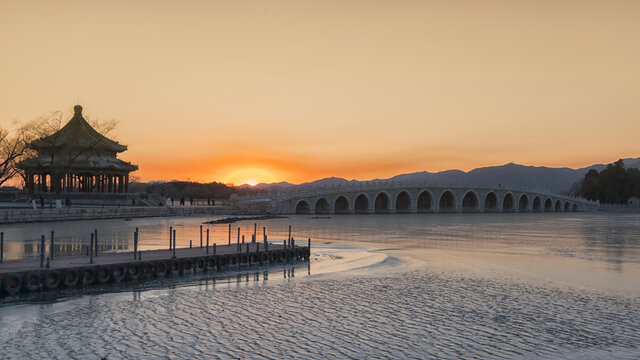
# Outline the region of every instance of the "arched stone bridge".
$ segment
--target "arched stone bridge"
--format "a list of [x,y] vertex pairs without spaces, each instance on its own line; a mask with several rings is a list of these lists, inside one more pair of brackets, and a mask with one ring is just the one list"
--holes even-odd
[[598,209],[599,203],[569,196],[509,188],[454,185],[440,185],[412,183],[367,182],[364,183],[322,187],[304,188],[278,192],[270,197],[270,212],[282,214],[349,214],[398,213],[445,213],[468,212],[562,212],[591,211]]

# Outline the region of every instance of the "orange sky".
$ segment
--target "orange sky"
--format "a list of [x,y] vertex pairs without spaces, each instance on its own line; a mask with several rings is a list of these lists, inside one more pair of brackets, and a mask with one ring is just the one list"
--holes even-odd
[[233,182],[277,181],[302,182],[328,176],[363,179],[390,177],[399,173],[427,170],[462,169],[513,162],[536,165],[577,167],[640,155],[640,65],[640,1],[125,1],[0,1],[0,127],[10,127],[13,120],[27,121],[55,110],[66,111],[69,119],[78,98],[87,117],[119,120],[115,138],[130,147],[121,157],[141,166],[137,174],[144,180],[174,179]]

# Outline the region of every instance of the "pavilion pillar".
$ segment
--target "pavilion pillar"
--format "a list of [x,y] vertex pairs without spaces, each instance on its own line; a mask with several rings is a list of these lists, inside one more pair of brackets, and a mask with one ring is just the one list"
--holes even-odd
[[110,193],[112,192],[113,182],[112,175],[108,175],[108,192]]
[[124,192],[127,193],[128,193],[129,181],[129,175],[127,175],[129,174],[125,175],[125,179]]

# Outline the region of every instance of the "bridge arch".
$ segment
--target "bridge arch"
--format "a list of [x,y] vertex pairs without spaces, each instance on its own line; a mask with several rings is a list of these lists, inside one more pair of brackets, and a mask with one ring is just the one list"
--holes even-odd
[[316,215],[317,214],[330,214],[330,210],[331,211],[329,202],[324,198],[320,198],[316,201],[314,209]]
[[370,202],[369,198],[366,194],[362,193],[355,198],[354,205],[354,213],[359,214],[368,214],[371,212],[370,209]]
[[532,211],[537,212],[539,212],[543,210],[542,206],[542,202],[540,197],[539,196],[535,196],[533,200]]
[[575,202],[572,206],[572,210],[573,212],[577,212],[578,210],[578,206]]
[[456,200],[454,195],[452,191],[448,190],[445,190],[441,195],[439,201],[439,212],[455,212],[456,210]]
[[560,200],[556,200],[554,208],[555,213],[556,212],[560,212],[564,209],[562,209],[562,205]]
[[504,196],[503,201],[503,212],[510,212],[515,210],[515,202],[513,194],[509,192]]
[[423,190],[419,195],[417,201],[417,211],[420,213],[428,212],[433,211],[433,195],[427,190]]
[[347,198],[345,196],[341,195],[335,200],[334,207],[334,213],[337,214],[347,214],[351,213],[349,206],[349,202]]
[[387,193],[386,191],[381,191],[376,195],[374,203],[374,211],[377,213],[388,213],[390,210],[390,197]]
[[395,202],[395,209],[396,213],[406,213],[411,212],[411,207],[412,201],[410,196],[408,192],[404,191],[401,191],[397,196]]
[[568,212],[572,209],[570,209],[570,204],[567,200],[564,205],[564,212]]
[[305,200],[300,200],[296,205],[295,210],[295,214],[309,214],[311,213],[311,209],[309,203]]
[[485,197],[484,204],[484,211],[487,212],[497,212],[498,210],[498,201],[496,193],[492,191],[489,191]]
[[518,210],[520,212],[525,212],[530,211],[529,202],[529,198],[526,194],[522,194],[520,197],[519,201]]
[[553,211],[553,207],[551,199],[547,198],[544,205],[544,211],[547,212],[551,212]]
[[474,191],[471,190],[467,191],[462,200],[461,208],[462,212],[478,212],[479,210],[479,203],[477,194]]

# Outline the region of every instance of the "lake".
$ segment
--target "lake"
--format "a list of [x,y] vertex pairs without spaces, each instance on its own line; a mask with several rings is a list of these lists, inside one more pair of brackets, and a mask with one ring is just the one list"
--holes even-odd
[[[21,295],[16,298],[5,297],[0,303],[0,340],[5,358],[230,358],[437,358],[450,359],[559,358],[582,359],[605,358],[638,359],[640,348],[640,214],[594,213],[354,215],[324,217],[294,216],[257,222],[259,240],[264,226],[270,241],[281,241],[287,237],[289,224],[296,241],[312,240],[312,258],[309,264],[194,276],[177,281],[164,279],[142,284],[115,285]],[[5,235],[5,258],[14,259],[38,256],[39,237],[54,230],[59,254],[81,254],[92,230],[98,229],[102,251],[126,251],[132,248],[134,229],[139,228],[142,249],[168,248],[169,225],[176,229],[178,246],[199,245],[201,223],[220,217],[158,218],[8,225],[1,228]],[[228,243],[228,225],[203,225],[210,230],[210,242]],[[232,224],[232,241],[237,240],[237,227],[249,242],[255,222],[245,221]]]

